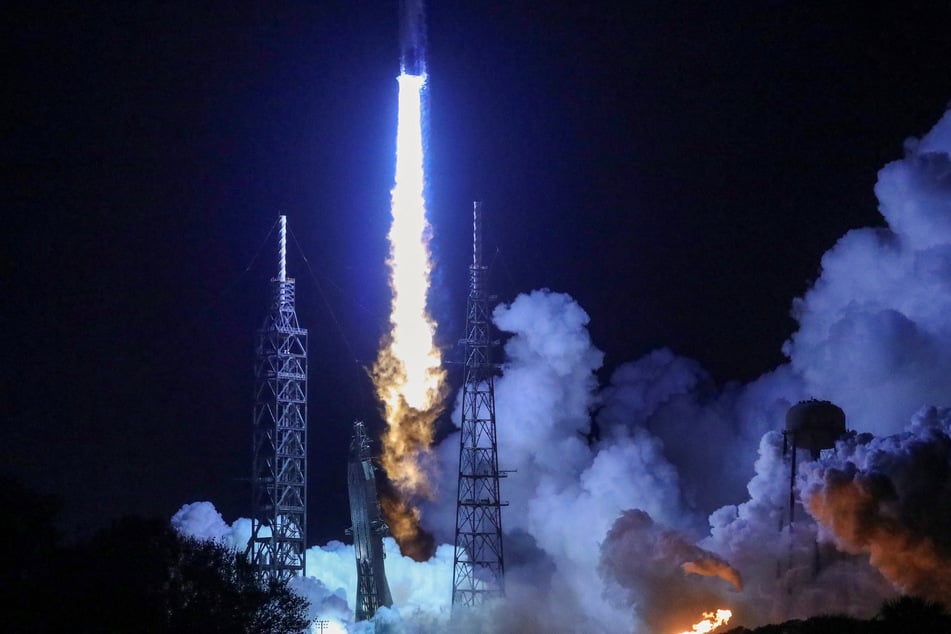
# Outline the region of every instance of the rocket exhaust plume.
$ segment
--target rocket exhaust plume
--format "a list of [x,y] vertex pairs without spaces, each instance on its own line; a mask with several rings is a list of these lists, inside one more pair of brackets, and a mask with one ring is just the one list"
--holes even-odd
[[[432,265],[428,246],[431,230],[425,215],[422,118],[422,96],[426,78],[424,72],[410,73],[403,58],[403,71],[399,77],[399,99],[395,181],[391,203],[390,253],[388,260],[392,296],[389,332],[383,338],[372,375],[377,395],[383,405],[387,428],[382,439],[382,467],[398,493],[399,500],[385,494],[383,504],[387,522],[404,553],[419,560],[432,554],[412,545],[430,542],[420,539],[419,512],[414,503],[431,497],[433,492],[424,467],[433,439],[434,422],[442,410],[446,387],[440,352],[434,342],[435,322],[426,308]],[[421,47],[413,47],[417,62],[422,59]],[[423,68],[422,63],[413,63],[413,71]],[[416,11],[421,3],[409,3]],[[419,41],[418,29],[413,41]]]
[[419,76],[425,76],[426,70],[425,50],[426,46],[425,18],[422,0],[400,0],[400,58],[401,74]]

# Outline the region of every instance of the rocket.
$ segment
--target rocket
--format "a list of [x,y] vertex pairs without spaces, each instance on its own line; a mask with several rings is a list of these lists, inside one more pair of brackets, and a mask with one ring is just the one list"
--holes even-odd
[[424,15],[423,0],[400,0],[400,60],[401,74],[420,76],[426,76],[426,64],[425,60],[426,46],[425,15]]

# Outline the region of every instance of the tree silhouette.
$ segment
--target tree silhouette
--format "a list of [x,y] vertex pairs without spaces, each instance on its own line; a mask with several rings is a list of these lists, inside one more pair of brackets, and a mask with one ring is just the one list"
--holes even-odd
[[54,519],[60,507],[59,501],[49,496],[41,495],[25,486],[17,479],[5,474],[0,474],[0,507],[9,515],[4,524],[4,539],[0,541],[0,560],[4,569],[0,577],[0,595],[8,607],[4,612],[4,624],[7,631],[26,632],[33,630],[36,617],[34,607],[46,593],[56,562],[56,547],[60,538],[54,527]]
[[913,632],[917,634],[946,634],[951,632],[951,617],[942,604],[913,596],[903,596],[894,600],[884,603],[880,609],[877,617],[885,626],[887,632]]
[[37,610],[33,626],[28,631],[46,632],[107,633],[143,632],[161,634],[221,633],[250,634],[289,634],[299,632],[309,626],[306,617],[307,601],[290,590],[284,582],[262,583],[245,557],[218,543],[185,538],[161,521],[126,517],[87,542],[61,550],[56,572],[47,588],[45,599],[55,609]]

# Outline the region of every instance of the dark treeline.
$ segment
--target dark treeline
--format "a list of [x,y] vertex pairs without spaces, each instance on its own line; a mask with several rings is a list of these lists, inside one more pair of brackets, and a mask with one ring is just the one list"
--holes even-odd
[[819,616],[804,620],[798,620],[751,629],[741,627],[728,630],[724,634],[946,634],[951,633],[951,617],[941,604],[914,597],[905,596],[895,600],[886,602],[875,617],[868,621],[841,615],[829,615]]
[[0,478],[0,505],[12,515],[2,547],[3,574],[0,589],[7,605],[5,631],[42,634],[47,633],[205,633],[290,634],[307,628],[307,601],[290,590],[285,583],[262,584],[245,557],[217,543],[186,538],[174,531],[167,521],[126,517],[86,540],[72,544],[61,544],[54,528],[57,506],[55,500],[37,495],[13,479]]

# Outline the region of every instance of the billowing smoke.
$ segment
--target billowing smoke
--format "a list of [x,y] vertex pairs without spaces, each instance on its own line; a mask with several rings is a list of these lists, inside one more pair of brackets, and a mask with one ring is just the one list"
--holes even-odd
[[948,320],[951,309],[951,111],[923,139],[906,141],[906,157],[881,169],[875,191],[887,228],[854,230],[845,235],[822,259],[822,275],[805,296],[794,303],[794,314],[801,326],[783,348],[809,393],[832,401],[842,407],[858,429],[881,435],[898,433],[923,404],[948,404],[951,391],[951,330]]
[[869,434],[858,434],[840,442],[834,454],[804,469],[803,498],[808,509],[821,525],[820,536],[833,542],[845,552],[867,556],[870,562],[901,591],[951,605],[951,483],[951,410],[924,408],[914,419],[905,433],[880,439]]
[[605,583],[606,594],[618,604],[636,610],[648,632],[675,632],[690,626],[696,615],[722,605],[720,594],[725,585],[708,583],[699,577],[717,577],[726,582],[731,590],[739,591],[743,586],[739,573],[730,565],[712,553],[695,545],[684,535],[657,525],[646,512],[638,510],[623,511],[605,537],[601,548],[599,571]]
[[[790,468],[780,433],[788,407],[806,397],[828,398],[845,407],[852,428],[884,435],[898,433],[922,405],[951,403],[951,328],[945,320],[951,309],[951,112],[924,139],[907,143],[907,156],[883,169],[876,189],[888,228],[850,232],[824,257],[821,278],[793,308],[801,327],[784,347],[791,361],[749,384],[719,388],[697,363],[661,349],[615,370],[609,386],[599,391],[593,380],[602,358],[586,335],[587,314],[565,295],[537,290],[495,310],[496,325],[510,334],[503,373],[496,386],[501,466],[519,471],[503,482],[503,495],[512,502],[503,515],[503,527],[520,538],[507,541],[508,579],[545,589],[534,608],[568,630],[615,631],[655,622],[655,605],[640,592],[618,593],[610,588],[648,588],[657,576],[696,586],[712,600],[703,610],[734,606],[739,623],[753,624],[834,611],[869,617],[884,600],[914,586],[898,581],[877,558],[866,556],[871,547],[833,542],[801,505],[795,504],[796,522],[788,525]],[[611,527],[640,510],[663,535],[675,530],[714,555],[708,561],[730,563],[747,582],[738,594],[719,579],[685,575],[682,564],[631,562],[628,568],[592,570],[602,551],[624,549],[611,540],[629,534]],[[428,507],[423,520],[447,540],[452,520],[446,505]],[[439,449],[445,472],[452,473],[457,438],[451,438]],[[941,473],[931,469],[931,478],[940,482]]]
[[[798,504],[794,507],[795,521],[789,525],[790,462],[783,455],[783,441],[781,433],[772,430],[762,437],[755,466],[756,474],[748,485],[749,499],[741,504],[723,506],[710,516],[710,534],[699,543],[731,563],[743,575],[744,591],[728,600],[738,622],[751,625],[830,613],[843,613],[866,617],[874,613],[885,598],[893,598],[896,590],[863,558],[844,556],[830,547],[817,545],[817,526]],[[803,470],[809,464],[807,460],[800,465]],[[807,454],[800,451],[800,457],[806,460]]]
[[[609,385],[601,388],[594,377],[604,358],[587,335],[588,314],[567,295],[540,289],[495,309],[494,322],[508,337],[496,393],[500,468],[513,471],[503,482],[506,577],[506,600],[449,618],[453,537],[458,435],[450,436],[433,451],[441,477],[420,519],[442,544],[432,559],[418,564],[401,556],[388,539],[387,573],[394,596],[394,610],[381,610],[379,623],[402,623],[411,631],[574,632],[649,632],[667,634],[686,628],[701,613],[727,607],[735,612],[732,624],[752,625],[831,612],[870,617],[884,600],[908,591],[951,604],[947,570],[951,560],[951,417],[943,407],[951,405],[951,183],[951,111],[926,136],[906,143],[906,156],[881,170],[876,191],[887,227],[850,231],[823,257],[820,278],[792,308],[800,326],[783,347],[790,361],[746,385],[717,386],[698,363],[662,348],[615,369]],[[798,477],[792,481],[781,432],[788,407],[808,397],[832,400],[845,410],[852,433],[815,461],[800,451]],[[335,542],[308,552],[308,572],[318,578],[307,591],[323,614],[353,631],[369,631],[350,622],[356,578],[351,548]],[[241,520],[231,527],[193,507],[175,516],[180,529],[240,542]],[[796,498],[790,520],[790,485]]]
[[[357,586],[357,579],[353,546],[334,540],[321,547],[310,547],[305,555],[308,577],[295,579],[292,584],[295,590],[310,601],[310,617],[316,621],[325,621],[324,632],[373,632],[376,625],[401,624],[416,632],[442,632],[449,615],[449,594],[452,578],[452,546],[442,545],[428,561],[418,562],[401,554],[395,540],[385,537],[386,572],[394,602],[394,609],[380,608],[372,621],[364,624],[354,623],[354,610]],[[172,526],[183,534],[202,539],[212,539],[241,551],[245,548],[250,537],[250,520],[242,518],[229,526],[210,502],[197,502],[185,505],[172,517]]]

